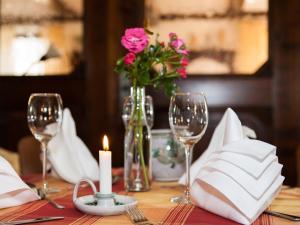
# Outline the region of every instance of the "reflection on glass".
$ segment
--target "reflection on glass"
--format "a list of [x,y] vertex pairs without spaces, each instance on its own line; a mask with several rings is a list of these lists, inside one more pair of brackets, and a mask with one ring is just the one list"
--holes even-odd
[[[122,117],[125,128],[126,128],[128,124],[132,113],[133,107],[133,100],[131,96],[126,96],[124,99],[122,113]],[[153,127],[154,120],[153,101],[151,96],[146,96],[145,99],[145,113],[147,124],[150,129]]]

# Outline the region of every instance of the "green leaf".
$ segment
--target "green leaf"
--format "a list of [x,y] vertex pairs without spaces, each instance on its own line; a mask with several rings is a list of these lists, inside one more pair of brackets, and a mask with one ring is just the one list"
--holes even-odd
[[120,58],[119,61],[118,59],[116,65],[119,66],[123,65],[124,63],[124,58]]
[[150,78],[149,73],[146,71],[144,71],[139,74],[138,75],[138,82],[140,86],[147,86],[149,84]]

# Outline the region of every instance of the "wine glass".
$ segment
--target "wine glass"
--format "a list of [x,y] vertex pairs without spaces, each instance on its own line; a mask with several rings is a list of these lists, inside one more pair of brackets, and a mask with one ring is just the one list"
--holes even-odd
[[41,143],[42,157],[42,167],[43,175],[42,173],[43,184],[42,189],[44,193],[48,193],[51,191],[48,187],[47,178],[47,146],[49,142],[58,132],[61,126],[62,120],[62,100],[60,95],[56,93],[33,93],[30,97],[28,102],[27,115],[27,119],[29,128],[31,132],[37,140]]
[[171,98],[170,102],[169,111],[169,121],[171,129],[174,135],[179,142],[183,144],[185,148],[186,164],[186,182],[185,195],[175,197],[170,200],[173,202],[187,204],[192,204],[190,197],[190,166],[191,160],[190,160],[193,147],[197,142],[201,139],[205,132],[208,124],[208,112],[206,99],[203,93],[175,93]]

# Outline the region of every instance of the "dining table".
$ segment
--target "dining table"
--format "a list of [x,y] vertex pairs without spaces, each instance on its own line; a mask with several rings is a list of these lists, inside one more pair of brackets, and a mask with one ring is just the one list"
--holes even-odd
[[[183,193],[184,187],[180,186],[177,182],[162,182],[152,181],[151,191],[143,192],[126,192],[124,189],[124,182],[120,178],[113,186],[113,191],[120,194],[132,196],[138,201],[138,207],[142,212],[153,224],[166,225],[234,225],[238,223],[211,213],[194,205],[177,204],[170,202],[170,198]],[[96,224],[119,225],[129,225],[133,224],[127,214],[111,216],[98,216],[86,214],[76,209],[72,201],[72,196],[74,185],[53,177],[48,178],[49,186],[59,188],[60,192],[51,194],[48,197],[65,207],[64,209],[58,209],[45,200],[40,200],[32,202],[19,206],[2,209],[0,209],[0,221],[3,222],[49,216],[63,216],[65,219],[54,221],[40,223],[45,225],[49,224],[81,224],[85,225]],[[270,210],[296,215],[300,215],[300,187],[293,187],[283,186],[279,194],[269,207]],[[257,225],[284,225],[295,224],[298,222],[293,222],[288,220],[268,215],[264,213],[252,224]],[[35,184],[37,187],[42,185],[41,179],[41,175],[31,175],[22,177],[24,181]],[[92,189],[86,185],[79,189],[79,196],[92,194]]]

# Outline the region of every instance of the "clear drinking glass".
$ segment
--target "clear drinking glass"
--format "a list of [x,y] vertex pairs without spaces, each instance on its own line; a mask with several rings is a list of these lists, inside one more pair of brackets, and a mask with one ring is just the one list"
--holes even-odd
[[183,144],[185,148],[186,164],[186,182],[185,195],[175,197],[170,200],[173,202],[187,204],[191,204],[190,193],[190,166],[191,160],[190,160],[193,147],[197,142],[201,139],[205,132],[208,124],[208,115],[207,102],[205,97],[203,93],[177,93],[171,97],[169,109],[169,121],[171,129],[174,135],[179,142]]
[[47,170],[46,172],[47,164],[47,146],[49,141],[56,135],[59,130],[61,126],[63,114],[62,116],[62,100],[60,95],[55,93],[35,93],[30,96],[28,103],[27,114],[27,119],[30,130],[34,136],[41,144],[42,155],[43,177],[43,186],[42,186],[44,193],[49,193],[49,190],[47,182]]

